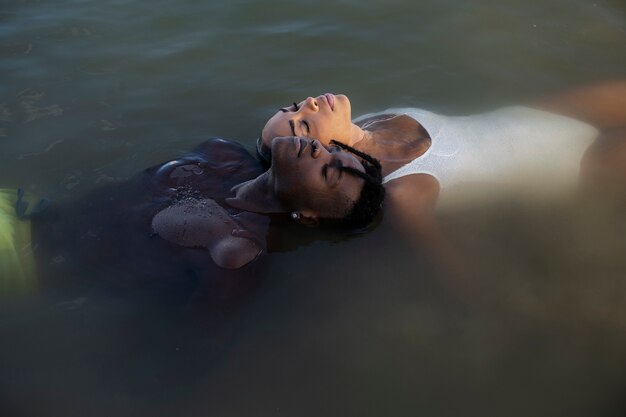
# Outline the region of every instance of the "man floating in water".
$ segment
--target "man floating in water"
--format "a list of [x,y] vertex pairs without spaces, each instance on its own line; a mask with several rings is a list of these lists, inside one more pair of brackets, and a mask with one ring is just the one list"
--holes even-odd
[[356,155],[339,149],[330,152],[319,144],[294,137],[275,138],[272,146],[274,155],[271,168],[267,170],[239,144],[221,139],[210,139],[185,157],[148,169],[129,181],[97,189],[77,201],[61,205],[52,205],[40,213],[31,214],[30,220],[19,220],[13,207],[24,209],[25,199],[5,190],[2,195],[2,241],[3,255],[3,285],[8,288],[10,283],[23,282],[37,268],[37,279],[45,284],[61,286],[75,278],[104,282],[113,280],[124,285],[165,285],[173,288],[186,286],[181,281],[210,280],[216,277],[251,275],[249,265],[267,250],[267,237],[270,232],[270,218],[283,216],[303,224],[331,224],[335,226],[360,227],[371,221],[381,207],[384,196],[380,167],[374,159],[360,153]]

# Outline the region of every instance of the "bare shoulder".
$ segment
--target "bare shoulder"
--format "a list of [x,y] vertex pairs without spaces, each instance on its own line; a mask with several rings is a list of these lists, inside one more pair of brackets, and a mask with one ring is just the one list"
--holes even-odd
[[440,187],[438,181],[433,176],[426,174],[412,174],[395,179],[387,183],[385,187],[387,191],[388,200],[389,204],[414,205],[418,203],[423,204],[430,203],[434,204],[438,196]]
[[361,119],[355,123],[358,127],[364,128],[372,124],[385,121],[390,120],[398,116],[398,115],[390,113],[386,113],[382,114],[377,114]]
[[438,182],[433,176],[426,174],[414,174],[392,180],[385,185],[387,193],[386,203],[386,218],[397,227],[414,229],[430,219],[438,198],[440,187]]

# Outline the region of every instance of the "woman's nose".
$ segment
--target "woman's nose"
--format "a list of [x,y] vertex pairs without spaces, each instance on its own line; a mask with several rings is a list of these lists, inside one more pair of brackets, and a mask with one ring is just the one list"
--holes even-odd
[[305,101],[305,105],[311,109],[315,111],[319,110],[318,109],[318,103],[316,99],[312,97],[308,97]]

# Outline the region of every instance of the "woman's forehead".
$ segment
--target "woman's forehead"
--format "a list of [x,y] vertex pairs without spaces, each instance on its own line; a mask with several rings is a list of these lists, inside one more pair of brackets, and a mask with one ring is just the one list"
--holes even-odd
[[265,143],[270,143],[273,138],[281,136],[289,136],[294,135],[290,128],[289,121],[289,114],[279,111],[273,116],[268,121],[262,131],[262,138]]

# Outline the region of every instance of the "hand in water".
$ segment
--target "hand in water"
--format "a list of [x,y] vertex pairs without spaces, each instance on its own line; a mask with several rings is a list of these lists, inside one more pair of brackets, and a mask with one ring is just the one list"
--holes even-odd
[[212,258],[218,266],[229,269],[237,269],[254,260],[262,251],[265,245],[259,238],[236,222],[228,212],[211,199],[184,199],[158,213],[153,219],[152,224],[153,231],[164,239],[175,244],[191,248],[201,248],[208,249]]

